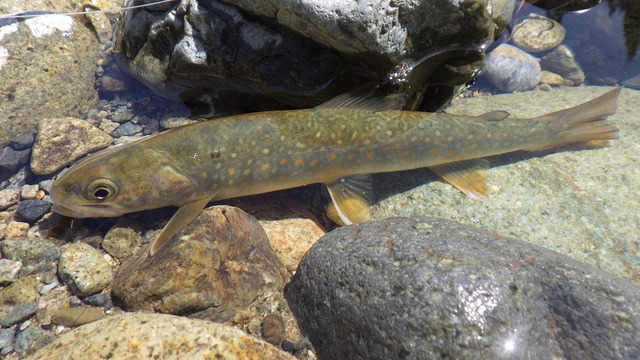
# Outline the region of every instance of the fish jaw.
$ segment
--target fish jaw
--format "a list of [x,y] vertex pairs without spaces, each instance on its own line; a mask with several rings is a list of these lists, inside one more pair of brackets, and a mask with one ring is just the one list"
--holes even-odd
[[99,204],[85,205],[78,205],[74,207],[68,207],[54,202],[52,205],[52,210],[64,216],[76,218],[101,217],[117,217],[123,215],[125,212],[119,209],[108,206],[98,205]]

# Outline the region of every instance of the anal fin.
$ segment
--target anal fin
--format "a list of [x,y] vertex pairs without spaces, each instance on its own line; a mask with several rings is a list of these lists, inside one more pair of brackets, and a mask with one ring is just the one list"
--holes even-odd
[[371,182],[373,178],[368,174],[362,174],[338,179],[338,180],[332,183],[326,184],[336,210],[342,221],[345,225],[364,222],[370,219],[369,209],[373,202],[373,194]]
[[443,164],[429,167],[445,180],[457,188],[470,197],[478,199],[483,199],[487,197],[488,193],[486,182],[486,171],[489,165],[488,161],[484,159],[471,159],[467,160]]
[[213,197],[207,197],[209,198],[200,199],[189,202],[180,207],[178,210],[169,221],[151,245],[149,255],[152,256],[162,247],[184,226],[188,224],[195,219],[200,212]]

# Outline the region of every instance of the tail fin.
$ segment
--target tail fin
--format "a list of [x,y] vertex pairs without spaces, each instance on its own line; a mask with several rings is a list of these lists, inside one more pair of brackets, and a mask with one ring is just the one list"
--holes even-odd
[[610,123],[606,121],[607,117],[614,114],[617,108],[617,100],[622,88],[616,88],[592,100],[574,107],[558,111],[541,116],[540,120],[553,122],[559,126],[558,132],[544,148],[553,147],[576,143],[583,143],[597,141],[604,141],[618,138],[618,128]]

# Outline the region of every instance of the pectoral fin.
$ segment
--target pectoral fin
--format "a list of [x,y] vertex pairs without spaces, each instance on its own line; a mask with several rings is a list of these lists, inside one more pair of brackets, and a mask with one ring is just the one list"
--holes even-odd
[[443,164],[429,167],[445,180],[472,198],[483,199],[488,195],[488,191],[486,183],[486,171],[490,162],[483,159],[473,159]]
[[201,199],[189,202],[180,207],[174,215],[169,221],[154,241],[151,246],[149,255],[152,256],[163,246],[184,226],[188,224],[195,219],[200,212],[213,197],[209,197],[207,198]]
[[364,222],[370,219],[369,208],[373,202],[373,193],[371,183],[371,175],[366,174],[342,178],[332,183],[326,184],[336,210],[340,218],[345,225]]

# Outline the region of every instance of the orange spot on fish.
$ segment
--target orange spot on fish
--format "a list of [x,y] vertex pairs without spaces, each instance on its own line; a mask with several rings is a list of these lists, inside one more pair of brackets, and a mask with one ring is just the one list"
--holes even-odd
[[287,162],[287,161],[286,159],[282,159],[280,163],[282,166],[285,166]]
[[366,155],[366,157],[370,159],[374,157],[374,154],[371,152],[367,152]]
[[313,160],[309,162],[309,166],[311,167],[315,167],[317,163],[317,161]]
[[335,160],[337,156],[335,154],[331,154],[328,156],[328,160],[331,161]]
[[270,165],[269,164],[265,164],[263,165],[262,166],[262,170],[267,171],[270,167]]
[[228,171],[230,175],[234,175],[235,173],[235,168],[230,168]]
[[284,181],[286,177],[284,176],[286,175],[279,175],[278,178],[278,180],[283,181]]
[[400,144],[396,144],[392,147],[395,149],[400,149],[401,147],[401,145]]
[[208,178],[208,173],[206,172],[202,172],[200,175],[200,177],[204,179]]
[[322,147],[319,149],[321,152],[325,152],[326,151],[326,147]]
[[388,147],[384,147],[382,150],[383,153],[385,153],[389,152],[390,149]]
[[355,153],[351,153],[347,156],[348,160],[354,160],[356,155]]
[[297,166],[300,166],[302,164],[302,160],[300,159],[296,159],[294,163],[296,167]]

